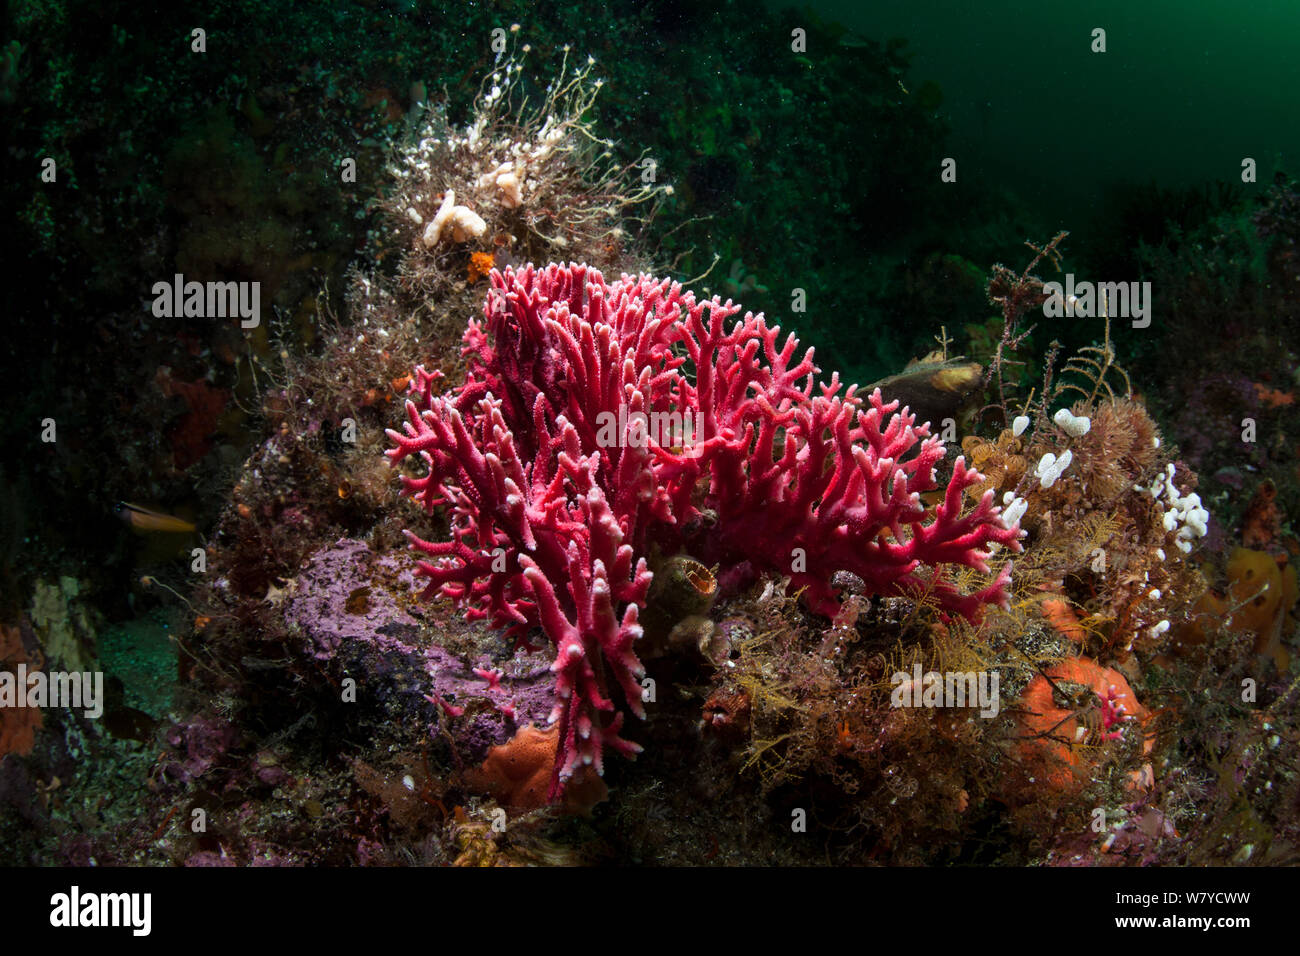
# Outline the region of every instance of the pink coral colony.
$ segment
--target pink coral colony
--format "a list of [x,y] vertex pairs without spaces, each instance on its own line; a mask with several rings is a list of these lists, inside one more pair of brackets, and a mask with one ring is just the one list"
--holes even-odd
[[643,718],[641,667],[635,648],[652,573],[646,560],[652,546],[665,555],[685,551],[702,561],[787,575],[815,612],[833,616],[838,607],[831,576],[843,570],[858,576],[872,593],[930,598],[946,610],[974,619],[985,604],[1007,602],[1009,561],[986,589],[964,594],[947,576],[945,566],[964,566],[984,574],[993,544],[1020,551],[1018,522],[1006,525],[990,493],[963,515],[963,491],[981,478],[958,457],[940,502],[928,508],[920,496],[935,488],[945,445],[897,403],[831,382],[816,384],[812,348],[799,357],[797,340],[758,316],[716,298],[702,303],[671,280],[625,276],[612,283],[584,265],[493,271],[482,323],[471,320],[464,336],[465,383],[438,394],[441,373],[415,369],[403,432],[390,430],[392,465],[418,454],[427,469],[421,477],[403,476],[403,491],[430,511],[444,504],[450,513],[450,540],[432,543],[407,532],[413,548],[431,558],[418,564],[429,597],[438,592],[519,639],[538,626],[554,644],[559,743],[550,794],[554,800],[578,768],[591,765],[600,774],[605,747],[630,756],[642,748],[621,736],[624,716],[610,695],[616,683],[625,709]]

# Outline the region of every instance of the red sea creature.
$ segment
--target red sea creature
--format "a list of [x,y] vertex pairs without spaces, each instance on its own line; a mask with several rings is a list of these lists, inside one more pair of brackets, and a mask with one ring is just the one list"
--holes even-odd
[[665,555],[684,551],[724,569],[742,564],[788,576],[815,612],[833,616],[839,607],[831,576],[845,570],[861,579],[870,593],[927,597],[948,611],[975,618],[985,604],[1006,602],[1010,563],[983,590],[965,594],[949,579],[948,565],[990,573],[986,562],[995,545],[1019,552],[1019,525],[1006,526],[990,492],[963,515],[963,491],[982,478],[959,457],[938,505],[928,509],[920,496],[936,488],[944,444],[876,391],[865,399],[837,382],[816,383],[811,348],[799,359],[794,335],[779,343],[780,328],[717,298],[702,302],[670,280],[626,276],[612,283],[584,265],[493,270],[482,323],[471,321],[464,337],[468,374],[463,385],[435,395],[441,373],[415,369],[403,433],[390,429],[392,465],[414,456],[425,464],[422,476],[403,476],[404,492],[428,509],[447,506],[451,540],[432,543],[407,532],[413,548],[431,558],[418,564],[430,597],[438,591],[518,638],[539,625],[554,644],[559,741],[549,795],[554,801],[579,767],[602,771],[605,747],[630,756],[642,748],[621,736],[623,714],[610,695],[616,683],[626,710],[642,717],[641,664],[634,650],[652,574],[646,560],[652,546]]

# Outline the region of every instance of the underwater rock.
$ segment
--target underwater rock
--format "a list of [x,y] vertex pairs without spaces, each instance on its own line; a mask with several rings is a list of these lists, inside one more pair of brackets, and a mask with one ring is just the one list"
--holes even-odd
[[286,603],[286,623],[299,625],[307,638],[309,650],[317,660],[332,660],[345,646],[368,643],[387,650],[410,653],[415,649],[400,638],[417,632],[421,621],[402,609],[393,595],[375,584],[374,577],[383,570],[402,578],[393,559],[379,560],[363,541],[340,539],[334,545],[314,553],[291,589],[295,596]]
[[92,614],[82,595],[82,582],[74,577],[63,575],[56,586],[39,579],[34,587],[30,616],[30,620],[41,642],[41,646],[48,662],[62,665],[70,671],[90,671],[96,658],[95,645],[95,629]]
[[422,618],[423,610],[406,596],[416,584],[404,556],[378,556],[362,540],[342,539],[314,554],[288,589],[294,595],[285,602],[285,622],[301,631],[307,651],[319,661],[336,661],[357,683],[358,699],[370,693],[387,704],[398,697],[399,709],[448,726],[459,752],[468,761],[482,760],[489,748],[508,740],[518,728],[531,723],[546,725],[553,706],[554,680],[548,655],[518,655],[502,662],[490,652],[510,646],[484,625],[456,624],[458,639],[467,631],[475,647],[486,648],[481,654],[458,654],[439,643],[439,633]]

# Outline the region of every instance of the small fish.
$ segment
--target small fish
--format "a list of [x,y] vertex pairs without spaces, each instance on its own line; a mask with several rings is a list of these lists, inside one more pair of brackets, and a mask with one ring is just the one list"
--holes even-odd
[[115,512],[122,520],[134,529],[145,532],[184,533],[196,531],[194,524],[176,516],[160,513],[129,502],[118,502]]
[[945,418],[960,419],[960,414],[980,386],[983,369],[978,363],[969,362],[934,360],[935,356],[927,356],[924,360],[910,364],[903,372],[880,380],[867,387],[866,392],[878,386],[886,402],[897,398],[902,406],[908,406],[920,422],[930,422],[936,426]]

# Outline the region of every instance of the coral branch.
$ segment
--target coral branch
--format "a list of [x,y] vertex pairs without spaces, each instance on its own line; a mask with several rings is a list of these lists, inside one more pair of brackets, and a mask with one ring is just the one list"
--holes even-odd
[[425,462],[424,475],[403,475],[403,491],[428,510],[445,505],[450,510],[451,540],[435,544],[410,534],[412,547],[433,559],[418,566],[429,587],[518,636],[539,626],[554,644],[559,740],[551,797],[584,765],[602,772],[605,746],[629,756],[640,748],[621,737],[623,715],[609,691],[616,683],[627,711],[642,717],[638,619],[652,579],[645,556],[689,550],[705,561],[788,574],[814,611],[833,616],[839,607],[830,583],[835,572],[851,572],[876,594],[928,595],[945,609],[974,618],[985,604],[1006,602],[1009,563],[982,592],[962,594],[946,575],[948,565],[986,573],[993,545],[1020,551],[1018,522],[1006,525],[989,492],[970,513],[962,514],[963,491],[983,479],[959,458],[941,500],[931,511],[920,496],[935,489],[945,446],[876,389],[865,401],[835,378],[816,386],[813,353],[763,320],[728,301],[698,302],[677,283],[643,276],[607,284],[601,273],[576,264],[493,272],[483,322],[471,322],[464,336],[467,379],[446,397],[432,394],[439,373],[415,370],[402,433],[390,429],[392,464],[413,456]]

